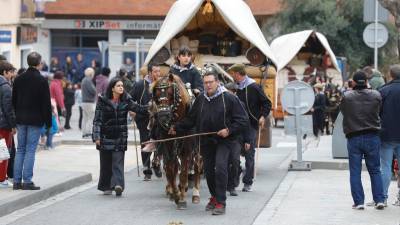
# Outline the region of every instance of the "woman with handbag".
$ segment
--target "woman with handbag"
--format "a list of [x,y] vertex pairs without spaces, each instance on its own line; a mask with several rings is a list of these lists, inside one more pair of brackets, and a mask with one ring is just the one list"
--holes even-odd
[[133,102],[131,96],[124,91],[123,82],[120,78],[115,78],[110,81],[105,94],[99,97],[97,102],[93,124],[93,139],[100,154],[100,175],[98,185],[98,189],[106,195],[110,195],[114,189],[116,196],[121,196],[124,189],[124,156],[127,149],[127,139],[128,135],[127,120],[128,111],[138,112],[142,113],[147,110],[147,107],[141,106]]
[[[12,106],[12,92],[10,80],[14,77],[15,73],[15,69],[12,64],[5,61],[1,61],[0,64],[0,139],[0,153],[2,162],[0,164],[0,187],[7,188],[12,187],[11,183],[7,179],[7,173],[10,155],[8,151],[11,149],[12,145],[13,136],[16,132],[16,127],[15,114],[14,110]],[[12,161],[10,164],[12,165]]]

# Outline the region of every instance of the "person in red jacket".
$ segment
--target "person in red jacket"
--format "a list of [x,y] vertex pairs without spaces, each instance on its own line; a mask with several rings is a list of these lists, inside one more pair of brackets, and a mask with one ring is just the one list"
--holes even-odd
[[53,79],[50,83],[50,94],[51,98],[55,99],[58,111],[62,113],[63,116],[65,113],[64,94],[63,89],[62,80],[64,77],[64,72],[60,71],[56,71],[53,77]]

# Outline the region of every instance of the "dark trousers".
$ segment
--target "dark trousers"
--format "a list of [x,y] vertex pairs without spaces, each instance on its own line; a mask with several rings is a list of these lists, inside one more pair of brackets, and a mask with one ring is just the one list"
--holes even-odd
[[237,144],[232,150],[229,158],[228,175],[228,183],[227,188],[228,190],[232,190],[239,185],[240,181],[240,169],[241,171],[240,164],[240,154],[242,146],[242,144],[237,143]]
[[[143,173],[145,174],[152,175],[152,172],[150,164],[151,164],[151,159],[152,152],[141,152],[142,163],[144,171],[143,169]],[[150,140],[150,133],[146,126],[148,125],[144,126],[138,126],[139,133],[140,137],[140,141],[141,143],[145,142],[149,140]],[[144,148],[144,145],[142,144],[140,148]]]
[[7,177],[9,178],[13,178],[14,176],[14,172],[13,174],[14,168],[14,162],[16,151],[14,139],[14,137],[12,137],[12,145],[10,149],[10,160],[9,158],[8,162]]
[[312,113],[313,122],[313,132],[315,137],[317,137],[319,136],[319,132],[323,133],[324,125],[324,112],[321,110],[317,110]]
[[228,169],[229,159],[231,152],[235,147],[238,143],[236,140],[224,139],[226,140],[219,140],[218,143],[211,145],[203,145],[201,148],[201,153],[203,157],[204,163],[204,169],[206,177],[207,183],[211,196],[215,197],[218,202],[225,205],[226,199],[226,193],[228,181]]
[[66,119],[64,127],[67,128],[71,127],[70,126],[70,119],[72,115],[72,105],[65,105],[66,109]]
[[98,185],[98,190],[105,191],[109,190],[113,190],[116,185],[121,186],[124,190],[124,161],[125,151],[100,151],[100,175]]
[[248,185],[252,185],[253,183],[254,176],[255,158],[255,150],[257,130],[255,128],[251,127],[249,129],[250,145],[251,145],[249,150],[247,151],[245,151],[245,173],[243,177],[243,183]]
[[83,128],[82,127],[82,121],[83,115],[83,111],[81,106],[79,106],[79,129]]

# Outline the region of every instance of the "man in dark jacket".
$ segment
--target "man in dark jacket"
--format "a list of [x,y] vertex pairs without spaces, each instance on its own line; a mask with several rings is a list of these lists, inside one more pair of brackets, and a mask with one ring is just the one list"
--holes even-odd
[[0,187],[10,187],[10,183],[6,179],[6,173],[9,177],[7,178],[13,178],[13,173],[10,174],[10,167],[13,168],[13,164],[15,156],[15,151],[12,151],[13,143],[13,136],[16,132],[16,126],[15,115],[14,110],[12,106],[12,91],[10,81],[14,75],[15,69],[12,64],[6,61],[0,61],[0,137],[5,139],[6,144],[10,152],[10,156],[11,156],[9,160],[3,160],[3,162],[0,162]]
[[[249,135],[250,124],[248,122],[245,129],[243,129],[242,133],[239,137],[239,141],[240,145],[237,149],[232,149],[232,153],[229,162],[229,169],[228,184],[227,189],[231,196],[237,196],[238,194],[235,189],[240,183],[240,175],[242,171],[240,164],[240,157],[241,153],[244,156],[248,150],[250,150],[251,137]],[[235,83],[226,83],[225,88],[231,93],[236,95],[239,86]],[[241,102],[244,109],[245,107],[244,102]],[[247,113],[246,114],[248,117]]]
[[235,64],[227,70],[238,84],[239,88],[237,92],[237,95],[244,104],[246,110],[249,117],[250,123],[249,135],[251,139],[250,148],[245,154],[246,164],[245,162],[246,170],[243,179],[244,186],[242,190],[244,192],[250,192],[252,187],[254,175],[255,157],[255,150],[257,131],[259,130],[259,126],[264,127],[265,121],[269,114],[271,107],[271,103],[260,86],[252,79],[246,75],[245,68],[244,64]]
[[[226,202],[226,195],[228,179],[228,166],[229,158],[232,153],[232,149],[235,149],[239,147],[238,137],[241,135],[243,129],[248,121],[248,117],[238,98],[226,91],[224,87],[220,85],[216,74],[211,73],[204,75],[204,82],[205,92],[196,99],[193,106],[188,115],[182,122],[176,124],[176,131],[182,133],[196,127],[196,132],[200,133],[207,132],[217,132],[216,135],[201,137],[200,141],[201,152],[204,162],[204,168],[208,186],[211,196],[210,200],[206,207],[206,210],[212,210],[212,215],[220,215],[225,213]],[[175,128],[171,128],[169,134],[175,135]]]
[[170,73],[174,74],[180,77],[184,84],[185,84],[189,83],[191,88],[193,92],[196,96],[201,92],[203,91],[203,84],[200,73],[192,62],[191,63],[192,54],[189,48],[185,46],[184,46],[180,48],[177,58],[177,62],[173,65],[171,66]]
[[325,117],[324,116],[326,105],[326,97],[323,91],[323,84],[319,83],[318,83],[314,85],[315,95],[315,99],[313,107],[311,110],[312,111],[313,125],[313,132],[315,137],[319,137],[319,134],[323,134],[324,122]]
[[76,57],[76,61],[74,67],[76,68],[76,72],[75,74],[73,83],[76,84],[76,83],[80,83],[84,77],[84,70],[89,67],[88,66],[85,62],[81,53],[78,53]]
[[346,136],[349,159],[350,178],[351,190],[354,203],[353,208],[359,210],[364,208],[364,194],[361,179],[362,159],[364,156],[371,180],[372,192],[376,209],[384,209],[384,201],[382,181],[380,170],[380,158],[379,154],[380,144],[380,139],[378,133],[380,129],[380,120],[379,115],[382,99],[378,91],[367,89],[367,77],[364,72],[361,71],[354,73],[353,80],[355,84],[353,90],[345,92],[341,102],[340,109],[343,115],[343,130]]
[[[132,99],[134,101],[141,105],[148,105],[152,98],[150,90],[150,86],[153,82],[157,80],[160,75],[160,67],[154,64],[149,63],[148,68],[148,75],[144,77],[144,79],[139,81],[135,83],[131,93]],[[148,127],[150,114],[147,111],[142,113],[136,113],[135,118],[134,118],[139,131],[140,139],[141,143],[145,142],[150,140],[150,133]],[[152,152],[146,152],[142,151],[141,154],[142,158],[142,162],[144,170],[143,172],[145,176],[143,180],[147,181],[151,180],[152,171],[150,167],[150,160]],[[160,165],[153,165],[153,168],[157,177],[161,177],[162,175]],[[141,145],[142,149],[146,146]]]
[[14,167],[14,190],[22,189],[25,190],[38,190],[41,189],[32,182],[34,161],[35,161],[35,154],[40,135],[41,129],[44,125],[48,128],[51,127],[52,119],[49,86],[47,80],[40,75],[41,61],[41,56],[37,52],[33,52],[28,55],[27,60],[29,67],[26,72],[17,77],[14,83],[12,95],[12,100],[16,115],[17,132],[18,144]]
[[400,112],[400,64],[397,64],[390,67],[390,73],[392,81],[385,85],[379,90],[381,94],[382,98],[381,123],[382,123],[381,134],[381,138],[382,142],[380,154],[381,160],[381,170],[383,185],[383,191],[385,199],[385,203],[387,203],[388,195],[388,189],[390,184],[392,173],[392,164],[393,154],[395,154],[399,163],[400,161],[400,122],[399,118]]

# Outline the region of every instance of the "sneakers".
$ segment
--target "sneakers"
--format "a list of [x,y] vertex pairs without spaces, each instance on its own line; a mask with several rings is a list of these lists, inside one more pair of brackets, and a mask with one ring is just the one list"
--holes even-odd
[[205,208],[206,211],[210,211],[214,209],[217,203],[216,199],[215,197],[211,197],[210,199],[209,197],[209,201]]
[[117,187],[116,185],[114,189],[116,193],[117,198],[118,197],[120,197],[122,195],[123,189],[121,186],[117,185]]
[[112,193],[112,191],[110,190],[105,190],[107,191],[103,191],[103,195],[111,195]]
[[225,205],[224,205],[220,203],[216,203],[214,209],[212,211],[212,215],[221,215],[225,214],[226,208],[225,210]]
[[151,181],[151,175],[150,174],[146,174],[145,173],[144,178],[143,180],[146,181]]
[[247,184],[244,184],[244,186],[242,190],[242,192],[252,192],[252,186]]
[[359,204],[361,205],[354,205],[353,204],[352,209],[359,210],[364,210],[365,208],[363,204]]
[[230,194],[230,196],[238,196],[238,194],[236,190],[234,189],[229,190],[228,191]]
[[375,209],[379,210],[383,210],[385,208],[385,204],[382,202],[380,202],[375,205]]
[[156,147],[154,143],[149,143],[145,145],[143,149],[142,147],[142,152],[154,152],[156,149]]
[[8,182],[8,180],[3,180],[5,181],[0,182],[0,188],[12,188],[13,186],[13,184]]
[[[374,207],[378,204],[373,201],[370,202],[366,204],[368,207]],[[382,203],[384,206],[385,207],[389,206],[387,204],[387,200],[383,200],[385,201]]]

